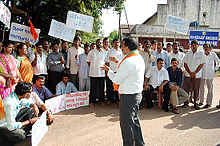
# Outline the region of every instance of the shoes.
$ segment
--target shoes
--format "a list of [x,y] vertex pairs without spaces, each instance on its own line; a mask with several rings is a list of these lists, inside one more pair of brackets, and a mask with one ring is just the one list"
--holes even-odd
[[177,108],[176,108],[172,110],[173,113],[178,114],[179,114],[179,112]]
[[220,105],[218,105],[215,107],[220,109]]
[[211,106],[207,104],[202,108],[207,108],[211,107]]
[[199,103],[199,106],[202,106],[203,104],[204,103]]
[[168,107],[163,106],[162,108],[165,112],[169,112],[169,111]]
[[199,110],[200,108],[198,104],[195,104],[194,107],[196,110]]
[[183,104],[182,108],[186,108],[190,106],[189,105],[184,103],[184,106]]

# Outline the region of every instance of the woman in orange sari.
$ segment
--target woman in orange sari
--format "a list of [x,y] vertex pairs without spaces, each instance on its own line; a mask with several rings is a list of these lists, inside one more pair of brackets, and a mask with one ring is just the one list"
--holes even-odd
[[19,62],[18,66],[19,72],[20,70],[21,77],[24,82],[32,82],[33,75],[33,71],[31,63],[27,57],[24,55],[27,54],[27,46],[25,44],[21,43],[21,44],[17,46],[17,50],[18,52],[17,57],[16,57]]

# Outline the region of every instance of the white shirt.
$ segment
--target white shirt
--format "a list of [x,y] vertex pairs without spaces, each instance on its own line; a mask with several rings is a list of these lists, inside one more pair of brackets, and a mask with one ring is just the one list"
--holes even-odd
[[152,66],[146,74],[145,77],[150,78],[149,81],[149,85],[152,85],[155,89],[158,85],[159,87],[163,82],[164,81],[166,80],[169,81],[169,76],[168,72],[164,67],[160,70],[159,71],[157,66]]
[[111,69],[108,71],[108,75],[109,77],[114,83],[119,85],[119,90],[118,90],[120,94],[133,94],[142,92],[143,90],[144,77],[145,65],[143,58],[142,59],[141,55],[137,55],[139,56],[133,56],[128,58],[123,61],[117,71],[117,73],[114,73]]
[[[107,62],[109,62],[110,68],[112,71],[116,72],[118,68],[118,65],[123,58],[123,56],[124,56],[122,51],[119,47],[118,49],[119,50],[117,50],[113,48],[111,49],[107,52]],[[120,62],[116,63],[114,62],[109,59],[110,57],[114,57]]]
[[150,69],[148,68],[152,66],[152,62],[154,62],[156,58],[156,56],[154,54],[153,50],[149,50],[151,55],[150,56],[149,58],[149,54],[143,50],[140,50],[139,52],[142,57],[143,57],[145,64],[145,73],[148,73],[146,72]]
[[178,68],[179,68],[183,69],[184,65],[183,64],[183,59],[185,55],[185,54],[179,51],[178,52],[176,55],[173,51],[169,54],[170,65],[168,66],[171,66],[171,61],[174,57],[175,58],[178,60]]
[[92,77],[105,77],[105,72],[104,70],[100,70],[100,66],[101,67],[106,63],[107,55],[106,51],[102,49],[101,50],[101,51],[96,50],[98,49],[95,49],[91,50],[88,54],[87,58],[87,62],[90,62],[90,69],[89,76]]
[[77,74],[78,70],[79,72],[79,67],[76,63],[76,61],[75,56],[78,55],[78,56],[83,53],[84,53],[84,49],[80,48],[80,46],[77,50],[75,47],[72,47],[68,49],[67,58],[66,68],[70,68],[70,74]]
[[[197,50],[194,54],[191,49],[189,52],[187,52],[183,59],[183,63],[186,63],[187,64],[189,69],[191,72],[195,72],[198,67],[200,64],[204,64],[205,62],[204,55],[205,54],[201,52],[203,51],[199,51]],[[202,69],[197,73],[196,74],[196,78],[201,78],[202,76]],[[189,74],[186,70],[186,76],[189,77],[191,76]]]
[[30,103],[35,104],[39,107],[43,105],[44,103],[40,98],[35,92],[31,92],[30,96],[28,100]]
[[[44,74],[44,75],[48,74],[47,71],[47,61],[46,63],[47,55],[46,54],[42,52],[42,53],[41,57],[38,53],[37,58],[37,63],[35,67],[33,67],[33,71],[34,75],[39,75]],[[35,55],[34,54],[30,56],[30,60],[34,60],[35,59]]]
[[220,61],[217,55],[215,54],[217,53],[211,52],[210,51],[209,55],[205,55],[204,53],[205,57],[205,63],[202,70],[202,79],[213,79],[215,74],[215,70],[219,69],[218,68],[219,62]]

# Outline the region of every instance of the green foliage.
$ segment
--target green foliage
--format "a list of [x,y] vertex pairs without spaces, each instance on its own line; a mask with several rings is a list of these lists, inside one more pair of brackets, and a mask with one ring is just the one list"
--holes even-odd
[[111,45],[112,45],[114,39],[117,38],[118,38],[118,32],[119,31],[115,30],[111,32],[108,37]]
[[108,9],[112,7],[114,7],[116,11],[120,11],[125,0],[4,0],[2,1],[6,3],[10,2],[12,5],[12,7],[14,7],[24,11],[27,12],[28,16],[28,17],[27,17],[23,16],[12,16],[13,20],[11,21],[26,25],[29,25],[28,21],[29,16],[30,17],[35,28],[37,28],[41,29],[41,35],[40,33],[41,38],[45,38],[48,39],[48,33],[50,25],[52,19],[65,23],[66,21],[67,12],[70,10],[76,12],[92,16],[94,17],[93,29],[93,33],[89,33],[78,31],[77,30],[77,34],[81,36],[83,38],[83,42],[94,42],[98,37],[102,37],[103,33],[101,32],[102,24],[101,17],[102,13],[102,9]]

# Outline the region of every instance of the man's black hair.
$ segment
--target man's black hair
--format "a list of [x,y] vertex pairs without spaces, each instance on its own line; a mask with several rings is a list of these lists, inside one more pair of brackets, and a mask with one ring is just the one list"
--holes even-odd
[[41,44],[43,43],[39,42],[34,45],[37,47],[40,45],[43,45]]
[[115,41],[119,41],[118,37],[117,39],[116,37],[113,41],[114,44]]
[[103,41],[108,40],[110,39],[107,37],[106,36],[103,40]]
[[171,45],[171,43],[167,43],[167,47],[169,45]]
[[193,44],[197,44],[198,45],[199,44],[197,40],[193,40],[191,43],[191,46]]
[[127,47],[131,50],[129,51],[132,51],[138,48],[138,46],[136,42],[133,38],[129,37],[127,37],[123,39],[122,42],[124,42],[125,47]]
[[84,47],[87,46],[88,48],[89,44],[90,43],[86,43],[85,42]]
[[53,41],[51,45],[52,47],[56,45],[59,45],[60,43],[61,42],[57,39]]
[[158,58],[157,60],[157,64],[159,61],[164,61],[164,59],[162,58]]
[[146,44],[145,43],[151,44],[152,43],[148,40],[146,40],[142,43]]
[[171,60],[171,64],[173,61],[177,61],[178,62],[177,58],[172,58]]
[[79,41],[80,43],[81,39],[79,36],[78,37],[77,35],[74,39],[74,41]]
[[96,43],[100,40],[102,39],[98,39],[97,38]]
[[17,95],[22,96],[27,93],[30,93],[31,91],[32,84],[29,82],[20,82],[16,85],[15,90],[16,91],[14,91]]
[[43,76],[38,76],[36,80],[40,79],[45,80],[45,77]]
[[95,43],[91,43],[91,45],[89,46],[96,45]]
[[205,43],[203,46],[203,47],[207,46],[207,48],[210,48],[210,44],[209,43]]
[[63,77],[61,78],[66,77],[70,78],[70,75],[66,73],[65,73],[61,76]]
[[178,41],[174,41],[173,44],[174,45],[180,46],[180,43]]
[[155,40],[151,41],[151,43],[152,45],[156,43],[158,43],[158,41],[156,40]]

